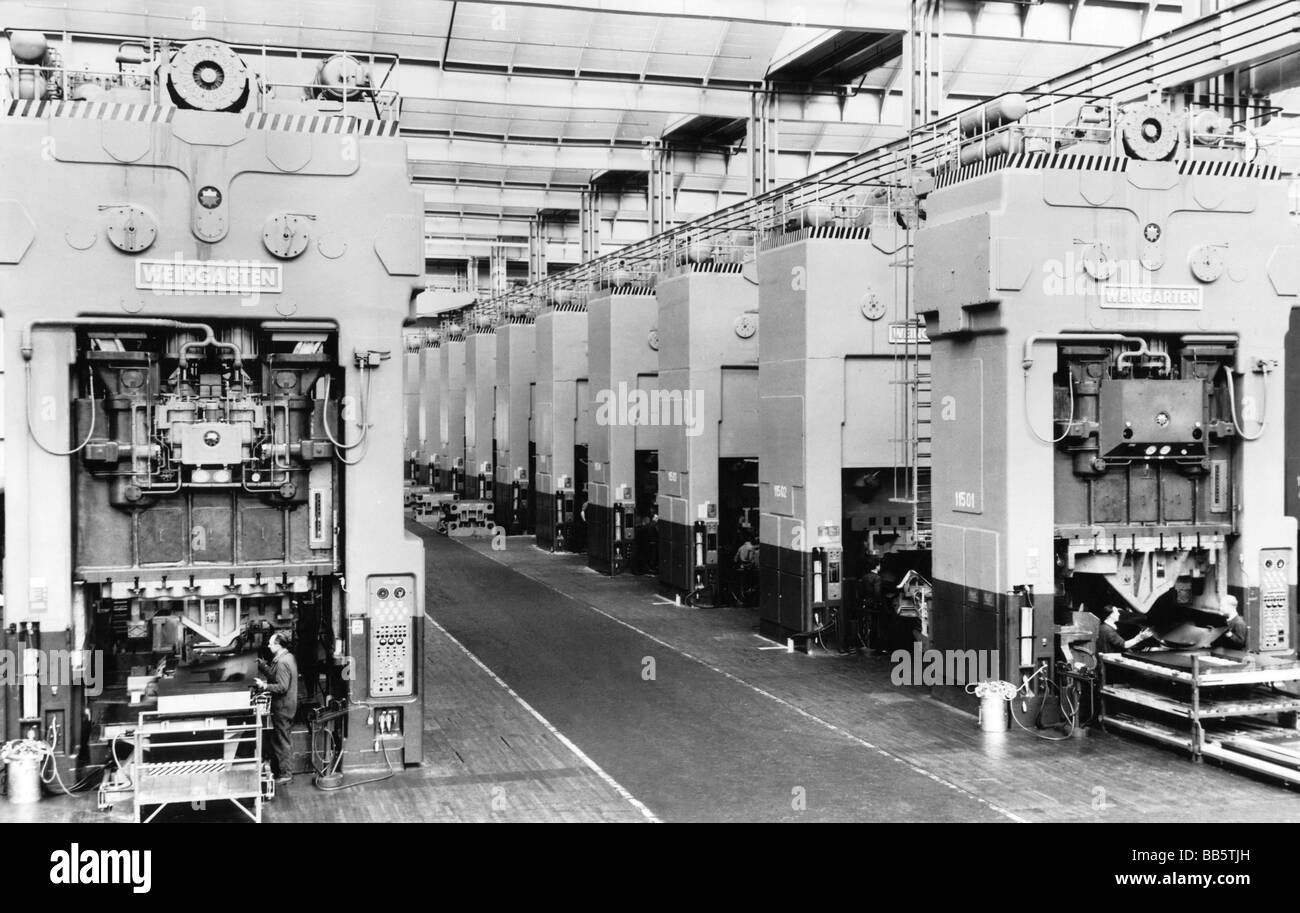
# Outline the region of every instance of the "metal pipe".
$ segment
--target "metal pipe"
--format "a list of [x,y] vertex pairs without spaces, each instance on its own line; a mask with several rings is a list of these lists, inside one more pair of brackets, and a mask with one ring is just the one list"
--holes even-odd
[[202,341],[186,343],[181,347],[182,361],[186,360],[184,352],[189,348],[211,345],[232,351],[236,365],[242,364],[242,353],[236,344],[223,342],[216,339],[214,330],[209,324],[158,318],[87,317],[30,321],[23,329],[20,344],[20,353],[25,361],[30,361],[34,353],[31,336],[33,330],[39,327],[64,327],[87,326],[102,328],[118,326],[129,327],[147,327],[180,330],[200,330],[206,335]]
[[1093,333],[1087,331],[1067,332],[1052,334],[1034,334],[1026,338],[1022,363],[1023,368],[1027,373],[1033,365],[1032,347],[1039,342],[1059,342],[1080,341],[1119,342],[1135,344],[1139,347],[1139,351],[1146,351],[1146,342],[1139,338],[1119,334]]
[[1185,344],[1234,344],[1240,341],[1240,335],[1237,333],[1223,333],[1221,334],[1192,334],[1181,336],[1179,341]]

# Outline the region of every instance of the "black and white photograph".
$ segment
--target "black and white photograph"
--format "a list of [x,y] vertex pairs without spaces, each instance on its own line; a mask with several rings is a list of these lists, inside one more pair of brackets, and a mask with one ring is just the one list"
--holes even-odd
[[[1217,904],[1288,876],[1262,855],[1300,815],[1300,537],[1300,0],[0,0],[0,835],[29,854],[33,883],[124,897],[198,885],[194,854],[259,845],[287,874],[293,854],[318,841],[389,864],[377,885],[421,866],[382,847],[481,832],[413,830],[426,824],[856,824],[845,838],[722,837],[750,877],[814,883],[867,858],[874,877],[1003,887],[1196,888]],[[566,831],[594,849],[628,840],[689,855],[677,831]]]

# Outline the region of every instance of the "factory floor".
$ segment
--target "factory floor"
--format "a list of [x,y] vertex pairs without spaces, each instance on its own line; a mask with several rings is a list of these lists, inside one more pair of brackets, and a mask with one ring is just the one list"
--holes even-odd
[[1259,780],[1160,747],[1092,729],[1087,737],[1049,743],[1016,728],[1005,734],[981,733],[975,717],[931,698],[925,689],[892,685],[888,657],[790,653],[759,637],[756,609],[686,609],[663,598],[653,578],[607,578],[588,569],[582,556],[549,554],[536,548],[530,538],[509,538],[503,551],[493,550],[489,540],[449,540],[412,525],[426,540],[430,582],[427,612],[653,814],[662,820],[1047,821],[1299,821],[1300,795],[1275,782]]
[[[1093,730],[1088,737],[1050,744],[1014,728],[1007,734],[982,734],[972,716],[931,699],[923,688],[893,686],[887,657],[789,653],[757,635],[757,613],[749,609],[689,609],[664,599],[652,578],[607,578],[588,570],[582,556],[544,554],[527,538],[510,538],[501,552],[484,540],[450,540],[411,523],[426,543],[428,589],[426,603],[426,763],[383,781],[327,795],[301,776],[264,809],[265,822],[526,821],[1289,821],[1300,820],[1300,794],[1210,764],[1196,765],[1176,752]],[[132,820],[130,803],[98,812],[93,793],[20,807],[0,800],[0,821],[87,822]],[[179,818],[211,816],[182,810]]]

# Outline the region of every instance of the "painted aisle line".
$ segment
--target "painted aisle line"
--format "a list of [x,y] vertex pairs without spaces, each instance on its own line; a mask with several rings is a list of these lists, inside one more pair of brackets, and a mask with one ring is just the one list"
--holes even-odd
[[659,819],[640,801],[590,758],[575,744],[518,694],[511,687],[426,611],[425,618],[445,637],[467,656],[475,665],[486,673],[499,686],[503,689],[605,783],[614,790],[650,822],[660,823]]
[[626,621],[559,589],[547,581],[509,564],[497,556],[472,549],[499,564],[563,596],[675,653],[708,669],[862,746],[904,766],[936,783],[967,797],[1012,821],[1027,824],[1025,819],[932,772],[790,702],[645,631]]

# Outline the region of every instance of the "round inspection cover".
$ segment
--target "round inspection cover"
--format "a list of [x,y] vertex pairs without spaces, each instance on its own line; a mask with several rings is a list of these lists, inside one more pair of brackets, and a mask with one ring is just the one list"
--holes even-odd
[[1127,109],[1120,118],[1119,131],[1124,148],[1132,157],[1146,161],[1161,161],[1169,159],[1173,154],[1179,142],[1179,133],[1172,114],[1163,108],[1153,105],[1140,105]]
[[1097,241],[1084,245],[1081,254],[1081,260],[1084,271],[1092,279],[1098,281],[1104,281],[1112,277],[1115,271],[1115,262],[1112,248],[1107,242]]
[[126,253],[138,253],[146,250],[153,244],[157,234],[157,224],[155,218],[146,210],[137,206],[117,206],[107,211],[107,234],[111,243],[120,250]]
[[886,309],[884,301],[874,292],[868,292],[864,297],[861,306],[861,311],[864,317],[869,320],[876,321],[880,319],[885,315]]
[[206,111],[227,111],[240,109],[249,92],[249,75],[241,58],[227,45],[211,40],[197,40],[184,45],[171,59],[169,69],[169,87],[179,103],[188,108]]
[[268,218],[263,235],[264,245],[271,254],[280,259],[292,259],[303,253],[309,243],[308,218],[298,215],[281,213]]
[[1189,258],[1189,266],[1196,279],[1204,283],[1211,283],[1218,280],[1223,274],[1225,269],[1225,263],[1221,250],[1213,245],[1206,244],[1199,246],[1192,251]]
[[749,339],[753,337],[757,331],[757,316],[752,314],[742,314],[734,321],[734,329],[737,336],[742,339]]

